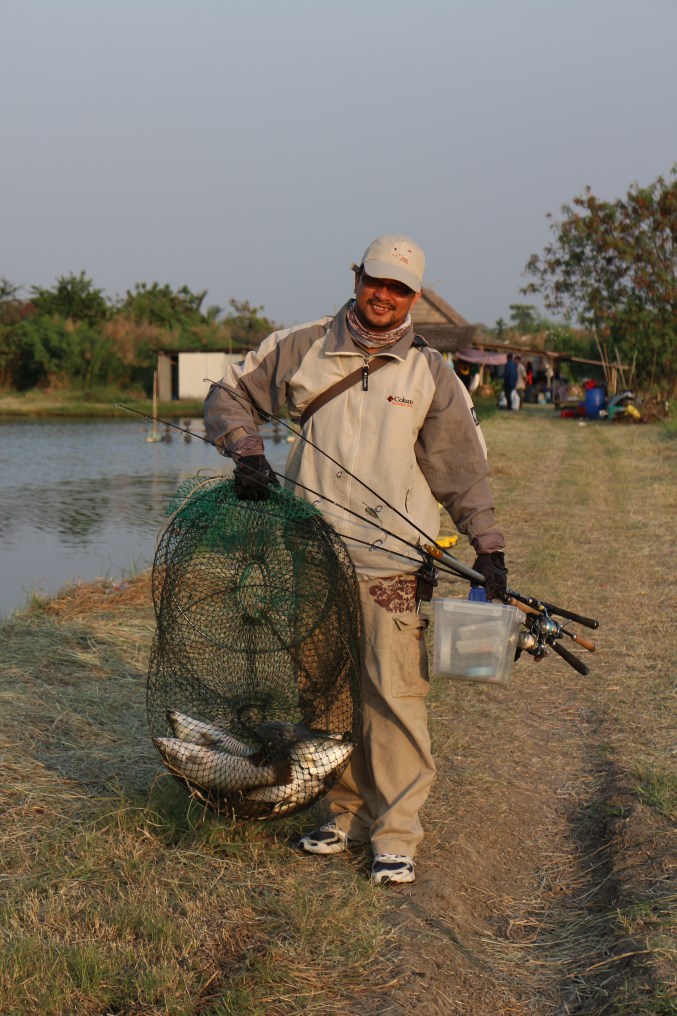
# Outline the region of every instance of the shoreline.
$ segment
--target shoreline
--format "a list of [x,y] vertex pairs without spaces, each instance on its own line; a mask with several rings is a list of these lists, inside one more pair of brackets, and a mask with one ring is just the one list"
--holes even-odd
[[[69,391],[44,393],[31,391],[26,393],[4,393],[0,395],[0,422],[28,418],[109,418],[114,419],[129,418],[133,415],[115,407],[114,403],[119,402],[138,412],[152,415],[153,409],[152,398],[139,398],[138,393],[127,393],[120,391],[95,392],[90,394]],[[203,399],[187,399],[168,402],[160,402],[157,408],[157,415],[161,418],[201,417],[203,413]]]

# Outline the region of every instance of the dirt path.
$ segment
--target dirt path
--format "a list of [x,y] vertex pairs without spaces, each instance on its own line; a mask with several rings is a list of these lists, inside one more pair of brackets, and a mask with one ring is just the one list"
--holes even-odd
[[[592,674],[584,679],[554,656],[538,664],[526,657],[516,667],[510,689],[443,683],[430,705],[439,776],[425,813],[428,833],[419,855],[417,884],[394,893],[391,914],[402,979],[384,1002],[382,1012],[487,1014],[677,1013],[674,970],[676,888],[674,881],[677,838],[667,811],[641,802],[641,770],[663,772],[656,760],[671,759],[674,789],[674,634],[667,644],[655,636],[657,600],[651,591],[673,589],[665,514],[674,503],[674,453],[670,459],[673,484],[666,483],[664,454],[646,429],[580,427],[573,443],[563,420],[545,419],[538,431],[516,418],[492,435],[496,495],[506,524],[513,586],[600,619],[599,651],[586,659]],[[646,553],[661,545],[665,554]]]

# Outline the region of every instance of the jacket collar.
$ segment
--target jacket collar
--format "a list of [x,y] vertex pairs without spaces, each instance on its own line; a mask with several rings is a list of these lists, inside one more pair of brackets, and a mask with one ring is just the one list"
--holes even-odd
[[414,338],[414,330],[412,325],[396,343],[372,354],[368,354],[354,342],[346,323],[346,311],[350,301],[348,301],[334,317],[326,337],[324,350],[327,355],[340,355],[344,354],[357,355],[363,358],[367,355],[375,356],[380,355],[389,356],[402,361],[406,358]]

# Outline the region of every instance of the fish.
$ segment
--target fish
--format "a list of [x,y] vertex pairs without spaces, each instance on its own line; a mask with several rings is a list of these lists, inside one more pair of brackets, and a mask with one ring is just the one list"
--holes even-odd
[[258,765],[249,758],[231,754],[223,750],[171,737],[155,737],[153,741],[168,768],[177,775],[204,790],[217,792],[227,796],[250,789],[287,784],[293,775],[290,758],[286,756],[269,764]]
[[256,737],[260,742],[265,755],[277,754],[287,750],[290,746],[319,737],[325,737],[337,740],[342,740],[344,735],[311,728],[302,723],[294,723],[283,721],[267,721],[258,725],[255,729]]
[[310,729],[303,724],[275,721],[263,722],[254,729],[260,747],[255,748],[236,738],[221,725],[198,720],[176,710],[167,710],[167,718],[174,736],[152,738],[166,765],[176,775],[208,795],[225,798],[245,816],[260,818],[279,817],[310,803],[322,794],[338,772],[343,770],[355,746],[348,735]]
[[346,766],[355,744],[343,739],[342,735],[330,734],[301,741],[289,748],[289,757],[291,764],[291,779],[286,783],[249,790],[243,794],[245,806],[249,803],[257,806],[269,805],[265,812],[256,816],[262,818],[276,818],[309,804],[323,793],[327,785],[337,772]]
[[223,750],[230,754],[243,757],[261,756],[261,747],[267,749],[266,753],[269,757],[272,749],[282,750],[288,746],[317,735],[325,736],[340,740],[343,735],[311,729],[304,724],[281,721],[266,721],[256,726],[255,731],[259,746],[254,747],[236,738],[221,724],[202,721],[176,710],[167,710],[167,718],[174,736],[185,741]]
[[190,742],[197,745],[223,750],[229,754],[245,758],[256,755],[257,749],[237,739],[219,725],[198,720],[176,710],[167,710],[167,718],[175,737],[183,741]]

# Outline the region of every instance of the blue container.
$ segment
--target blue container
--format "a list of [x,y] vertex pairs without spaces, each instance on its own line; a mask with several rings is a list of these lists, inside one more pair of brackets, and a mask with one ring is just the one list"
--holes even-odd
[[600,388],[595,388],[591,389],[587,389],[585,395],[585,405],[586,417],[592,419],[599,419],[600,411],[604,406],[605,402],[605,396],[604,389]]

